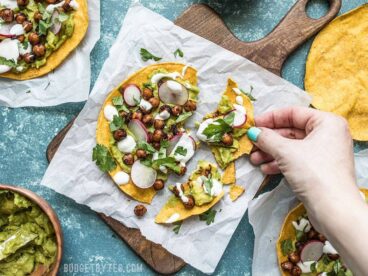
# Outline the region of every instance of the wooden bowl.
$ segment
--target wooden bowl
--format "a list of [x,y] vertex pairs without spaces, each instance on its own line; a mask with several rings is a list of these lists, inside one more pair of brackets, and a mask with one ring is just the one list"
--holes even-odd
[[[13,186],[0,184],[0,190],[8,190],[19,194],[30,200],[40,207],[43,212],[47,215],[51,222],[54,228],[56,237],[57,248],[57,252],[56,259],[53,265],[49,269],[48,273],[45,275],[56,276],[61,263],[62,256],[63,250],[63,236],[61,226],[58,218],[56,214],[50,205],[42,198],[33,192],[24,188],[16,187]],[[41,265],[36,267],[34,272],[30,276],[39,276],[44,275],[46,267]]]

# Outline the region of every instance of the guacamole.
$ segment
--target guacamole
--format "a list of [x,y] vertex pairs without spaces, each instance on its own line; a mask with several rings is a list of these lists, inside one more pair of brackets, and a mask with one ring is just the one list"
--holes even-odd
[[52,266],[56,258],[57,250],[56,239],[53,226],[45,213],[36,205],[19,194],[8,191],[0,191],[0,275],[9,276],[27,275],[33,272],[38,265]]

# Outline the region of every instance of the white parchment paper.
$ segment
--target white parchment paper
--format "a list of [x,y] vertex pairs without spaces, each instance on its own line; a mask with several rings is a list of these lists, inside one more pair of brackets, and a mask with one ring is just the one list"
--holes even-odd
[[[139,220],[132,211],[137,203],[120,192],[107,175],[100,172],[91,159],[92,149],[95,145],[95,134],[96,122],[101,106],[109,92],[132,73],[150,63],[142,61],[139,52],[140,48],[145,48],[158,56],[163,57],[162,61],[175,61],[193,65],[198,71],[200,91],[198,109],[192,119],[186,125],[194,131],[194,123],[201,120],[206,113],[215,110],[222,93],[230,76],[239,82],[240,87],[250,84],[254,85],[255,107],[256,114],[280,107],[294,105],[307,106],[310,100],[306,93],[284,80],[272,74],[253,63],[175,25],[170,21],[136,3],[129,9],[121,30],[113,46],[87,103],[68,133],[50,165],[41,183],[73,199],[79,203],[87,205],[92,209],[117,219],[129,227],[139,228],[144,236],[159,244],[194,267],[209,274],[214,271],[230,239],[263,179],[263,175],[244,158],[237,161],[237,183],[246,187],[246,193],[233,204],[227,195],[215,208],[218,212],[214,223],[208,226],[196,216],[184,222],[178,235],[172,231],[173,226],[156,225],[153,219],[170,195],[168,190],[159,192],[148,209],[147,214]],[[172,175],[167,183],[183,182],[196,167],[197,161],[205,159],[214,162],[212,155],[204,144],[196,153],[195,157],[189,162],[186,176],[180,179]],[[173,53],[179,47],[184,53],[184,59],[175,59]]]
[[0,78],[0,105],[10,107],[39,106],[53,106],[68,102],[79,102],[87,100],[89,92],[91,71],[90,64],[90,54],[94,46],[100,37],[100,0],[88,0],[89,25],[86,36],[76,49],[66,58],[62,64],[45,76],[30,80],[18,81]]
[[[249,203],[249,219],[254,231],[255,237],[255,241],[253,258],[252,271],[252,276],[276,275],[280,275],[280,273],[277,261],[276,248],[276,243],[284,220],[289,211],[295,207],[299,202],[291,190],[287,185],[286,180],[283,179],[279,185],[272,191],[263,194]],[[356,174],[359,186],[368,188],[368,150],[365,150],[355,154]]]

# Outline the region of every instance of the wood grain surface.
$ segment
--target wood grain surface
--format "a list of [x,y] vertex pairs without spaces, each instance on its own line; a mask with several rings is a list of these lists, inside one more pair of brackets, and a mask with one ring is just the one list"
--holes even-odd
[[[262,39],[254,42],[244,42],[235,37],[233,33],[229,30],[219,15],[213,9],[206,5],[202,4],[195,4],[188,8],[175,22],[175,24],[207,39],[258,64],[268,70],[280,76],[283,63],[289,55],[336,16],[341,6],[341,0],[329,0],[330,4],[330,8],[327,14],[323,17],[319,19],[310,19],[306,13],[306,6],[309,0],[299,0],[275,28],[272,32]],[[114,219],[99,214],[102,219],[155,271],[161,274],[172,274],[178,271],[185,265],[184,261],[170,253],[161,246],[149,241],[142,236],[139,230],[128,228]],[[50,143],[47,150],[47,158],[50,162],[66,134],[72,125],[74,120],[72,120]],[[268,181],[267,177],[262,184],[262,188]]]

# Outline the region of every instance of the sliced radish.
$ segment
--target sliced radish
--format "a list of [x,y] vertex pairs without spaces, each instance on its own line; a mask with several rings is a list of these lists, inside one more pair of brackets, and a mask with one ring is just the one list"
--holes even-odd
[[169,155],[175,147],[178,142],[180,139],[182,135],[182,133],[180,133],[178,134],[173,137],[168,141],[169,143],[169,145],[167,149],[167,154]]
[[237,110],[233,110],[225,116],[225,118],[233,114],[234,114],[234,118],[233,122],[231,126],[235,128],[240,128],[246,123],[247,119],[247,114],[239,111]]
[[139,105],[141,98],[141,91],[137,85],[133,84],[129,84],[124,88],[123,93],[124,100],[128,106],[135,106]]
[[183,105],[187,102],[189,97],[189,93],[187,89],[181,84],[180,83],[173,80],[167,80],[159,86],[158,94],[161,101],[167,104]]
[[62,23],[58,20],[59,14],[60,13],[56,10],[55,10],[52,15],[51,19],[52,25],[50,29],[54,34],[58,34],[60,32],[62,25]]
[[0,57],[4,57],[5,59],[10,60],[17,61],[17,60],[19,56],[19,50],[18,45],[19,41],[18,40],[4,39],[0,44]]
[[320,241],[316,240],[312,240],[312,241],[307,242],[303,247],[301,251],[301,260],[302,262],[313,261],[318,261],[321,257],[323,253],[323,248],[324,244]]
[[15,36],[17,35],[7,34],[1,34],[0,32],[0,39],[13,38],[17,37]]
[[[15,37],[14,36],[14,35],[10,33],[10,31],[15,24],[14,21],[13,23],[0,25],[0,36],[12,38],[11,37]],[[10,37],[8,36],[12,36]]]
[[129,129],[133,134],[138,141],[143,141],[148,142],[149,140],[148,132],[146,128],[142,122],[136,119],[133,119],[129,122],[128,127]]
[[157,172],[153,169],[150,167],[144,165],[138,160],[134,162],[134,163],[131,170],[131,177],[132,181],[136,186],[140,188],[145,189],[152,187],[155,181],[157,176]]

